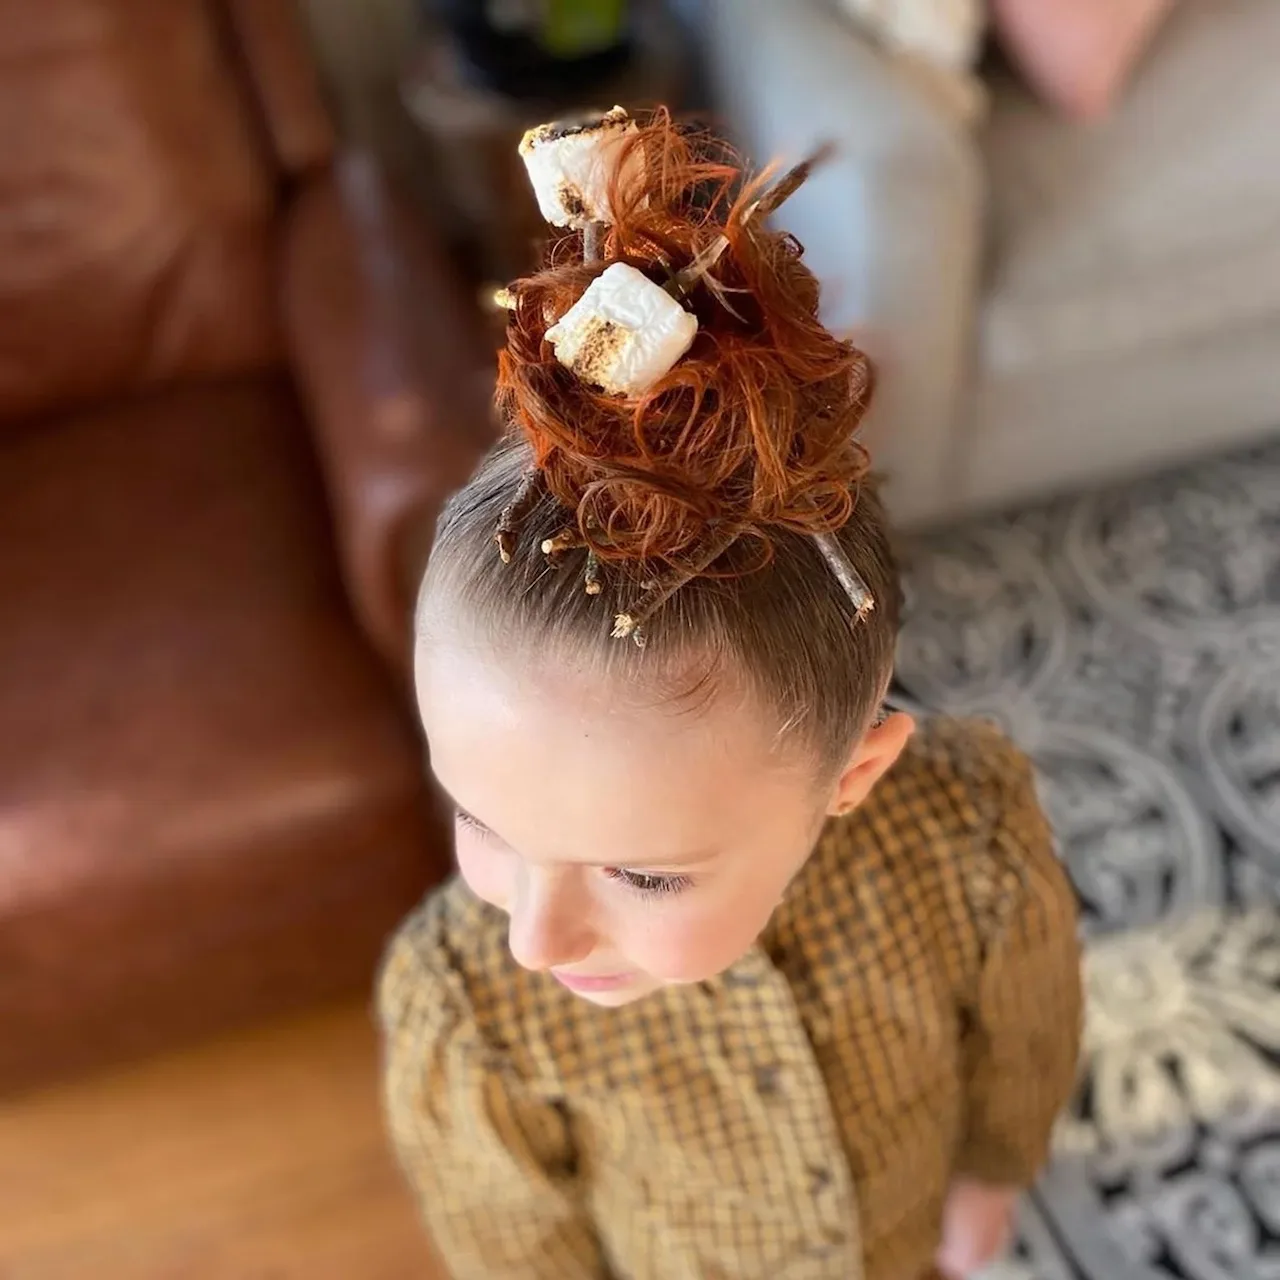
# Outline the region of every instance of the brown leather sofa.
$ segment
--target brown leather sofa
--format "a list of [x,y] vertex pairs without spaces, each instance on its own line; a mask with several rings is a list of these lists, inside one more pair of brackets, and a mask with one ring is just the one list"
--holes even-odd
[[489,347],[443,256],[365,158],[337,153],[291,0],[27,0],[0,4],[0,1090],[367,987],[385,933],[448,863],[447,841],[429,802],[407,685],[409,597],[405,560],[445,494],[463,479],[488,440]]

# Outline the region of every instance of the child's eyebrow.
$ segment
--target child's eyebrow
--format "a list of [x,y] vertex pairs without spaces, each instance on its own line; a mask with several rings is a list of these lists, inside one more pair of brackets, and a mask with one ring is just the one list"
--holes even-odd
[[[641,867],[658,871],[673,871],[685,867],[697,865],[711,861],[714,855],[706,850],[680,858],[667,859],[651,862],[620,864],[630,867]],[[455,801],[446,793],[446,797],[454,809],[459,819],[479,832],[505,844],[501,837],[491,827]],[[611,861],[598,863],[579,863],[576,865],[596,867],[620,865]]]

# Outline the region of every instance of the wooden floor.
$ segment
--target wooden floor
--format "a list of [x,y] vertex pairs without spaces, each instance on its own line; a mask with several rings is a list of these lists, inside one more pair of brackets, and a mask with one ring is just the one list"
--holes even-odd
[[0,1280],[440,1280],[427,1255],[422,1233],[386,1148],[378,1114],[375,1040],[364,1010],[351,1008],[0,1105]]

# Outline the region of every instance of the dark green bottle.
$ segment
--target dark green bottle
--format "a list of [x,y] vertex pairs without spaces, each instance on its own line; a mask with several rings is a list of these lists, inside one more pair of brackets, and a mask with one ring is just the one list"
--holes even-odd
[[552,102],[578,99],[619,72],[631,58],[630,0],[422,0],[431,16],[445,24],[454,37],[470,74],[483,85],[511,98]]

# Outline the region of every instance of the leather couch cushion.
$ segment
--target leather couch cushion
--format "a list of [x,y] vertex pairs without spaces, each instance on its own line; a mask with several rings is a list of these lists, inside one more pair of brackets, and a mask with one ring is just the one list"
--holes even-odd
[[265,378],[186,387],[55,422],[12,427],[0,440],[0,725],[0,1087],[169,1040],[241,1017],[367,986],[384,934],[447,864],[447,841],[427,815],[421,748],[403,701],[351,623],[339,584],[310,445],[288,389]]
[[276,177],[256,128],[240,74],[206,0],[0,0],[0,422],[184,376],[250,369],[273,361],[278,349],[271,256]]

